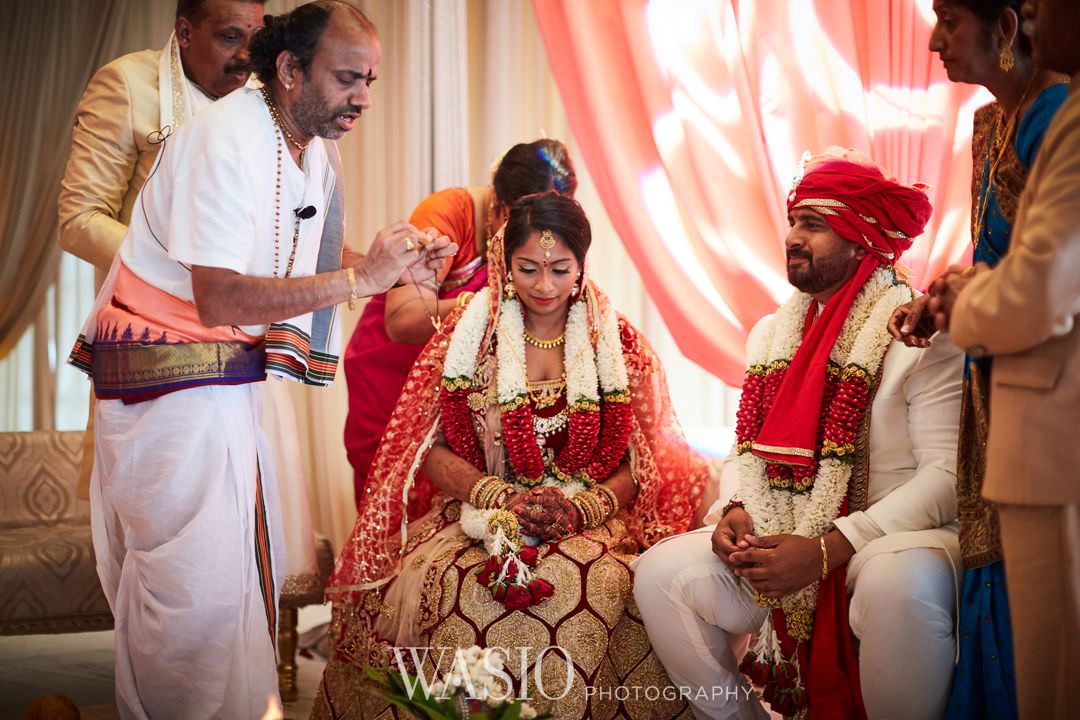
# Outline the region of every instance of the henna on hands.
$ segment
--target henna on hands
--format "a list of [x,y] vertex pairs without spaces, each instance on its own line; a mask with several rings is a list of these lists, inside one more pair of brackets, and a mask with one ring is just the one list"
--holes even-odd
[[533,489],[515,498],[508,507],[517,515],[523,532],[546,541],[556,541],[574,534],[573,519],[577,511],[560,490],[551,486]]

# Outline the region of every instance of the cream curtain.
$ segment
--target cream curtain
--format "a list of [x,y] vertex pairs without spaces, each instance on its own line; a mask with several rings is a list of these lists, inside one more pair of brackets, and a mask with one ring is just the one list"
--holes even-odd
[[77,4],[61,0],[20,1],[0,4],[0,66],[7,69],[0,97],[0,389],[3,399],[0,418],[5,427],[40,428],[54,427],[56,402],[55,354],[50,331],[54,326],[51,309],[58,306],[56,292],[50,289],[59,273],[61,253],[57,244],[56,198],[70,143],[71,120],[77,101],[94,68],[117,54],[128,7],[122,0],[86,0]]
[[38,317],[45,292],[55,279],[60,252],[56,242],[56,197],[70,141],[71,118],[80,94],[95,67],[116,54],[119,29],[123,27],[126,8],[122,0],[103,0],[72,3],[62,0],[4,3],[0,8],[0,27],[5,35],[0,46],[0,65],[6,69],[0,103],[0,239],[0,359],[7,355],[17,344],[28,326]]

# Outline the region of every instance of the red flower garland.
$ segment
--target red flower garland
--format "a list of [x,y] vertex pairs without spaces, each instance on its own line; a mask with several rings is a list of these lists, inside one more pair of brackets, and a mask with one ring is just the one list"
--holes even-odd
[[461,457],[483,472],[486,465],[477,434],[473,426],[471,411],[468,405],[469,388],[449,389],[444,382],[440,393],[442,422],[445,435],[452,450]]
[[[604,398],[599,410],[579,407],[570,411],[568,441],[554,462],[553,473],[596,482],[609,478],[626,454],[631,430],[632,410],[628,399],[621,396],[615,399]],[[537,484],[543,479],[546,469],[533,424],[533,413],[530,404],[522,399],[514,402],[517,406],[502,413],[503,438],[512,467],[523,484]],[[443,430],[450,448],[481,470],[485,468],[484,458],[467,403],[468,389],[449,390],[445,386],[441,393]]]
[[502,414],[503,434],[511,465],[520,478],[528,484],[536,482],[543,476],[545,465],[539,445],[536,440],[532,411],[528,402],[522,402],[519,406]]
[[601,413],[599,407],[590,403],[577,402],[569,408],[568,431],[568,441],[561,450],[555,463],[560,470],[568,474],[573,474],[583,469],[590,462],[599,439],[601,427]]
[[[822,416],[819,425],[819,459],[833,458],[846,463],[853,462],[857,435],[869,405],[870,379],[865,371],[856,366],[849,366],[841,372],[834,365],[828,368]],[[767,367],[755,366],[748,371],[737,414],[736,436],[738,453],[748,452],[773,404],[777,390],[786,371],[787,364],[778,362]],[[806,692],[800,683],[798,671],[790,662],[764,662],[752,652],[748,652],[740,665],[740,671],[747,675],[752,683],[763,688],[763,697],[776,712],[790,717],[807,706]],[[812,489],[820,463],[816,462],[809,466],[792,466],[776,463],[766,463],[766,478],[772,488],[804,493]]]
[[628,446],[631,429],[632,408],[627,397],[605,397],[601,409],[601,432],[599,441],[586,472],[587,476],[592,479],[606,479],[616,470],[625,455]]

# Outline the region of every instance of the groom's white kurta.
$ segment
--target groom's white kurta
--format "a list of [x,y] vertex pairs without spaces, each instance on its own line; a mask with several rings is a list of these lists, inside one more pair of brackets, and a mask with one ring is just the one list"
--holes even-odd
[[[860,641],[859,662],[863,695],[869,717],[916,718],[944,716],[954,656],[953,610],[960,559],[956,522],[955,473],[963,356],[946,338],[938,338],[932,347],[923,351],[892,342],[885,356],[880,384],[871,407],[868,507],[834,523],[857,550],[847,568],[851,629]],[[757,606],[748,582],[739,582],[711,550],[711,535],[722,509],[740,485],[732,462],[722,469],[720,497],[706,518],[708,527],[661,541],[635,562],[635,595],[653,647],[676,685],[707,689],[690,697],[698,718],[767,718],[757,699],[747,701],[737,664],[748,634],[760,628],[767,612]],[[749,342],[766,329],[771,316],[757,323]]]
[[[261,425],[260,384],[197,386],[126,406],[121,400],[98,400],[96,410],[95,462],[91,484],[94,541],[101,580],[116,619],[117,702],[122,718],[256,718],[278,704],[276,663],[264,592],[276,608],[285,566],[275,468]],[[275,268],[274,228],[277,142],[271,118],[258,91],[244,87],[201,111],[168,140],[155,171],[142,190],[117,259],[144,282],[184,300],[192,300],[191,265],[224,268],[248,275],[271,276]],[[312,205],[316,216],[302,221],[293,275],[314,274],[333,181],[325,146],[317,139],[308,149],[302,171],[283,148],[280,191],[281,225],[277,249],[279,274],[284,272],[292,247],[294,208]],[[273,572],[268,588],[261,585],[256,558],[256,507],[261,486]],[[109,300],[116,263],[94,309]],[[240,328],[247,334],[262,336],[265,326]]]

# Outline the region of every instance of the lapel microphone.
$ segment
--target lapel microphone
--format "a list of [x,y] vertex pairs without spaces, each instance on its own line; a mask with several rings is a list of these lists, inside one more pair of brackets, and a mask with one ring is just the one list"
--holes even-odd
[[314,205],[309,205],[304,207],[295,209],[294,212],[297,218],[304,220],[309,219],[315,216],[317,211]]

